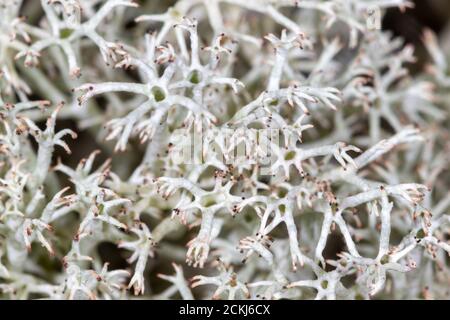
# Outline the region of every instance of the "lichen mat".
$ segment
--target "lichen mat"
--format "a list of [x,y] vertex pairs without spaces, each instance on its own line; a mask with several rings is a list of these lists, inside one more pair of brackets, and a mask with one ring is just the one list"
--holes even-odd
[[380,21],[388,8],[410,9],[413,4],[405,0],[331,0],[327,1],[259,0],[180,0],[168,6],[165,1],[95,0],[0,1],[0,295],[4,299],[135,299],[135,295],[148,299],[403,299],[449,298],[449,135],[450,81],[446,46],[431,30],[424,30],[422,39],[427,51],[426,66],[413,74],[406,68],[416,62],[414,48],[381,28]]

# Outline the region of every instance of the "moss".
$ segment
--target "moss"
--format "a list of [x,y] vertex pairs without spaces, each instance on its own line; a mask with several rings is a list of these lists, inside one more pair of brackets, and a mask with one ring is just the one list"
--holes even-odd
[[155,99],[155,101],[159,102],[165,100],[166,96],[162,88],[157,86],[154,86],[151,91]]
[[282,198],[286,196],[287,194],[287,190],[283,188],[280,188],[277,192],[277,196],[280,198]]
[[331,203],[331,205],[332,213],[335,214],[338,210],[339,206],[338,205],[336,202],[335,202]]
[[355,295],[355,300],[365,300],[364,296],[362,294],[358,293]]
[[423,239],[426,235],[425,231],[423,229],[419,229],[416,234],[416,238],[419,239]]
[[201,78],[201,74],[196,70],[195,70],[191,72],[188,77],[189,82],[196,84],[200,83],[202,79]]
[[101,215],[103,213],[104,209],[104,204],[100,204],[98,207],[98,215]]
[[381,264],[383,265],[389,263],[390,259],[389,255],[385,254],[380,260]]
[[295,151],[291,151],[285,154],[285,160],[289,161],[290,160],[291,160],[295,158],[296,153]]
[[60,37],[61,39],[65,39],[69,38],[74,31],[73,29],[69,28],[64,28],[60,30]]

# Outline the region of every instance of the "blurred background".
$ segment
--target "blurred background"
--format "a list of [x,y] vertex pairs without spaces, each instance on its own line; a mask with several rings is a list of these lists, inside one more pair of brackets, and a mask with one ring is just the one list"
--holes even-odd
[[398,9],[389,9],[384,17],[382,25],[383,29],[390,30],[397,36],[404,38],[406,42],[414,45],[416,49],[415,53],[418,59],[418,64],[413,66],[413,71],[419,71],[423,66],[426,55],[425,49],[422,43],[421,37],[424,29],[428,28],[432,30],[442,39],[449,39],[445,45],[448,53],[450,45],[450,0],[413,0],[415,7],[402,12]]

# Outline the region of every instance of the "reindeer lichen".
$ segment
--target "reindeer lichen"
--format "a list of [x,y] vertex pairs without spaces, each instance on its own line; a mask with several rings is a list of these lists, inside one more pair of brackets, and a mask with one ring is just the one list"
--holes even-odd
[[[154,299],[169,299],[180,295],[184,299],[386,299],[448,298],[450,241],[449,144],[449,62],[444,43],[430,30],[424,30],[422,39],[429,55],[425,68],[411,75],[407,67],[416,62],[413,46],[381,29],[379,19],[387,8],[407,9],[413,5],[408,0],[326,0],[322,1],[264,0],[178,0],[169,9],[165,1],[95,0],[41,0],[39,6],[29,0],[0,1],[0,297],[11,299],[129,299],[136,295]],[[171,265],[175,274],[166,274]]]

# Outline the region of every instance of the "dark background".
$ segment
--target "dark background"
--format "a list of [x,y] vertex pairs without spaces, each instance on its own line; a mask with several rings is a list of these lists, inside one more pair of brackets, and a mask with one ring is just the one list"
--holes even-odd
[[421,39],[424,28],[432,29],[438,36],[442,35],[445,30],[449,28],[450,14],[450,0],[414,0],[414,8],[402,12],[398,9],[389,9],[383,19],[382,25],[383,29],[392,31],[394,35],[402,37],[406,42],[414,45],[415,49],[415,54],[418,59],[418,64],[412,68],[418,72],[423,66],[426,57],[426,52]]

